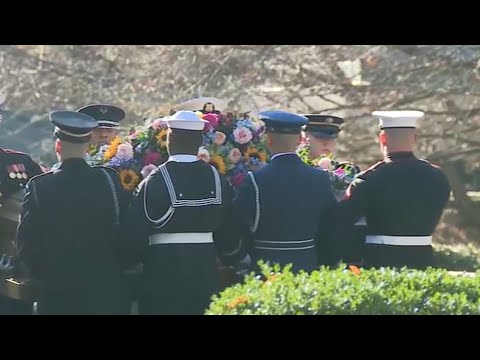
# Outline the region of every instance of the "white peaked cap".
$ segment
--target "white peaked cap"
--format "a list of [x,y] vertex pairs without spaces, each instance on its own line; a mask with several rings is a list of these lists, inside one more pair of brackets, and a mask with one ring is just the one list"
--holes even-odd
[[424,114],[422,111],[375,111],[371,114],[379,119],[379,126],[381,129],[390,128],[416,128],[417,119],[423,118]]
[[182,110],[175,113],[174,115],[165,117],[161,120],[166,122],[169,128],[177,129],[190,130],[195,130],[199,131],[203,130],[205,125],[208,121],[201,119],[195,112],[191,111]]
[[5,102],[6,98],[6,95],[5,95],[1,93],[0,94],[0,105],[1,105]]

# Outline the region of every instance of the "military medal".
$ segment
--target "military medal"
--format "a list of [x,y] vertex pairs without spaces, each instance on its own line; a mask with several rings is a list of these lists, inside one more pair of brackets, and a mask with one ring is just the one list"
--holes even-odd
[[26,174],[26,169],[24,164],[21,164],[20,167],[21,173],[22,171],[21,175],[23,179],[27,179],[28,177],[27,172]]
[[15,179],[16,177],[16,173],[15,175],[14,169],[12,165],[9,165],[7,169],[9,173],[9,177],[12,179]]

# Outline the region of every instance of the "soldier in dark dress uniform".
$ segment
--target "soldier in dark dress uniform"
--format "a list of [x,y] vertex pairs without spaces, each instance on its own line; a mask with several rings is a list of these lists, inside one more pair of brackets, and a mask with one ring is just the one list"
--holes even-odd
[[[4,260],[0,265],[0,271],[5,277],[9,277],[19,270],[14,268],[14,250],[13,245],[15,238],[20,212],[13,197],[19,197],[24,192],[25,186],[30,178],[44,172],[41,166],[33,160],[28,154],[4,148],[0,148],[0,256]],[[28,302],[19,301],[6,296],[6,294],[0,294],[0,314],[31,314],[32,310],[32,303]],[[5,100],[5,96],[0,93],[0,107]],[[2,119],[1,108],[0,110],[0,128]],[[0,275],[0,281],[5,281]],[[0,285],[3,289],[4,284]]]
[[367,221],[367,233],[364,252],[366,267],[404,267],[424,269],[435,264],[432,246],[432,235],[441,217],[449,198],[450,186],[445,175],[438,167],[416,157],[413,152],[416,141],[416,121],[424,115],[420,111],[379,111],[372,114],[379,118],[381,132],[379,138],[384,159],[358,175],[347,191],[346,198],[341,207],[342,218],[351,224],[365,216]]
[[139,298],[139,314],[203,314],[209,305],[212,295],[219,290],[220,282],[216,259],[218,254],[224,260],[229,258],[233,263],[238,245],[235,236],[229,236],[229,226],[228,222],[233,198],[233,190],[224,177],[211,165],[197,158],[198,149],[202,143],[202,131],[207,121],[200,119],[193,111],[178,111],[174,115],[164,118],[169,128],[167,143],[170,159],[151,173],[138,187],[131,206],[127,225],[129,245],[128,253],[136,256],[132,261],[141,260],[143,264],[143,273]]
[[254,267],[260,260],[284,266],[292,262],[294,271],[304,270],[311,271],[328,262],[331,254],[322,253],[318,254],[318,248],[332,249],[331,217],[335,212],[337,204],[331,188],[328,174],[303,163],[295,152],[300,140],[301,128],[309,121],[306,117],[282,111],[267,111],[259,114],[266,126],[267,142],[271,155],[271,162],[254,173],[250,172],[240,190],[234,206],[234,212],[238,230],[245,241],[245,251],[250,254]]
[[[305,134],[309,140],[310,148],[310,159],[312,160],[317,157],[332,154],[334,159],[336,149],[337,139],[341,131],[341,128],[344,123],[344,119],[338,116],[315,114],[305,114],[309,121],[305,128]],[[349,226],[349,229],[342,229],[342,233],[348,238],[343,241],[349,244],[343,251],[342,260],[349,264],[361,265],[363,261],[362,256],[362,250],[366,234],[366,221],[364,217],[353,225]],[[352,174],[352,180],[360,171],[360,167],[349,161],[340,161],[332,160],[332,166],[331,170],[343,169]],[[334,190],[337,201],[341,201],[345,195],[345,190]],[[343,219],[336,219],[335,222],[339,227]]]
[[[98,127],[93,130],[90,139],[90,145],[87,150],[88,154],[93,154],[97,152],[100,146],[109,144],[117,137],[119,124],[125,117],[125,111],[119,107],[111,105],[94,104],[85,106],[77,110],[77,112],[88,115],[98,122]],[[101,165],[102,162],[97,160],[87,159],[87,163],[92,166]],[[57,163],[52,166],[51,171],[59,169],[60,163]]]
[[88,105],[77,110],[79,112],[90,116],[98,121],[98,127],[92,131],[91,140],[92,147],[111,143],[118,134],[119,123],[124,119],[126,115],[124,110],[114,105],[92,104],[94,105]]
[[32,178],[28,184],[17,236],[17,252],[36,284],[38,309],[38,314],[129,314],[130,308],[120,255],[120,227],[128,199],[123,192],[116,171],[105,167],[91,167],[85,162],[84,158],[92,130],[97,127],[97,122],[88,115],[69,111],[60,111],[50,114],[51,121],[55,124],[56,150],[61,164],[58,170]]

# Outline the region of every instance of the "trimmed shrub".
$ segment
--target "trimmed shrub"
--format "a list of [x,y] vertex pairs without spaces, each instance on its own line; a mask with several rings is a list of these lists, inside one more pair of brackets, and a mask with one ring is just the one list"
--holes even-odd
[[233,286],[214,296],[206,315],[228,314],[233,315],[247,315],[251,314],[264,315],[346,315],[350,314],[371,315],[400,315],[417,314],[421,315],[448,314],[480,314],[480,273],[478,272],[473,276],[457,276],[440,269],[429,269],[425,271],[389,268],[361,270],[353,266],[349,271],[342,268],[334,269],[322,268],[309,274],[304,272],[295,275],[291,271],[291,265],[281,269],[278,265],[272,268],[260,262],[263,275],[255,277],[253,273],[245,277],[244,283]]

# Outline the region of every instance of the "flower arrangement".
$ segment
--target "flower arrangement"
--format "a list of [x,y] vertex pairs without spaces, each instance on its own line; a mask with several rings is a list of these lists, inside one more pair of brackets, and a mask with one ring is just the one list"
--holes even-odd
[[[269,156],[265,143],[264,128],[260,122],[245,113],[235,114],[231,112],[221,113],[208,103],[195,112],[199,117],[207,121],[203,133],[203,144],[198,153],[198,158],[211,164],[223,175],[228,179],[235,189],[239,188],[245,178],[248,171],[256,170],[268,162]],[[156,119],[137,128],[132,129],[128,137],[115,139],[109,144],[90,150],[88,161],[92,164],[101,164],[115,168],[119,171],[123,187],[132,192],[143,178],[147,177],[150,172],[169,158],[166,145],[168,129],[166,123],[160,119]]]
[[133,192],[142,179],[146,178],[156,167],[164,162],[168,159],[168,155],[166,145],[167,129],[166,124],[159,119],[157,119],[134,130],[125,138],[116,137],[110,144],[91,149],[88,154],[87,161],[93,165],[104,165],[116,169],[119,173],[121,183],[124,189],[128,191]]
[[345,191],[353,180],[360,170],[357,166],[349,162],[339,162],[333,159],[333,153],[323,154],[313,159],[310,158],[310,145],[308,141],[304,139],[298,148],[297,153],[304,163],[311,166],[328,171],[333,189],[336,191]]
[[244,180],[248,171],[253,171],[266,164],[269,159],[269,155],[265,145],[264,128],[262,124],[249,116],[248,113],[236,114],[229,112],[223,114],[218,111],[205,113],[201,111],[197,111],[197,115],[208,122],[205,127],[204,132],[204,140],[203,145],[198,154],[199,158],[215,166],[220,173],[226,176],[235,189],[238,189]]

